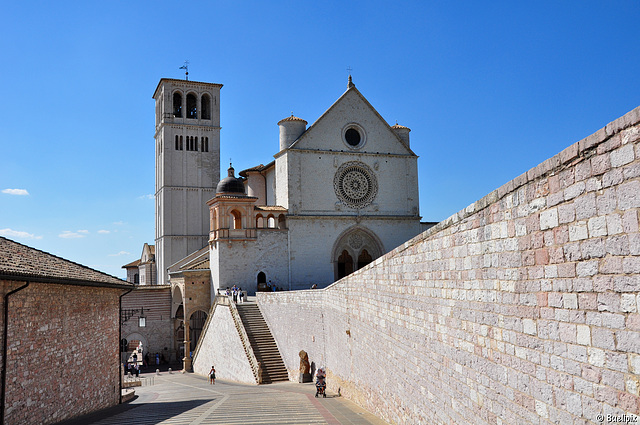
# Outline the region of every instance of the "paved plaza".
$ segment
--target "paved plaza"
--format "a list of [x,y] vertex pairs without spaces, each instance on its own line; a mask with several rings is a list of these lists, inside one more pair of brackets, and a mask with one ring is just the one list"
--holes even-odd
[[64,422],[64,425],[167,424],[177,425],[186,424],[316,424],[387,424],[346,399],[329,392],[326,398],[315,398],[315,388],[312,383],[302,384],[288,382],[257,386],[217,380],[215,385],[210,385],[206,378],[192,374],[172,373],[164,372],[159,375],[153,374],[141,374],[144,385],[135,388],[136,398],[130,402],[71,421]]

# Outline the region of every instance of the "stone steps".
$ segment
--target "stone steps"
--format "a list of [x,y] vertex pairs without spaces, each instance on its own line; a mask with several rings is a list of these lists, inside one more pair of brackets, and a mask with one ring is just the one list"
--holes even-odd
[[288,381],[288,373],[285,366],[273,337],[257,305],[255,304],[237,304],[236,306],[246,332],[253,351],[262,369],[262,383],[269,383],[281,381]]

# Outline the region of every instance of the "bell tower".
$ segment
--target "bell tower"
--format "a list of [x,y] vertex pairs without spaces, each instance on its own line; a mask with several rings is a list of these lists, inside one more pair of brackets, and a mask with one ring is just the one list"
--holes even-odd
[[209,209],[206,202],[214,197],[216,186],[219,181],[220,131],[220,91],[222,85],[218,84],[163,78],[159,82],[154,94],[155,104],[155,143],[156,159],[155,212],[157,281],[159,285],[168,283],[167,268],[179,260],[207,245],[209,236]]

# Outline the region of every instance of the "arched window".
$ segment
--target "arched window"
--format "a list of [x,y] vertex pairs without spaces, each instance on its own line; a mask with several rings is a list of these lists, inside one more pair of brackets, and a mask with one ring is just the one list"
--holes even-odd
[[211,101],[209,95],[205,94],[204,93],[201,99],[201,118],[207,120],[211,119],[211,108],[210,103]]
[[242,228],[242,224],[241,220],[242,218],[241,214],[237,210],[233,210],[230,214],[231,214],[231,218],[233,226],[231,227],[234,229],[240,229]]
[[373,260],[371,256],[366,249],[363,249],[359,256],[358,255],[357,268],[358,270],[362,268],[373,261]]
[[194,119],[198,118],[197,117],[197,102],[195,94],[189,93],[187,96],[186,100],[187,118]]
[[286,219],[283,213],[278,216],[278,229],[286,229]]
[[188,150],[193,151],[194,149],[194,137],[192,136],[190,136],[190,149]]
[[183,150],[183,136],[180,136],[179,147],[180,150]]
[[270,228],[275,228],[275,218],[274,216],[270,214],[268,217],[267,222],[267,227]]
[[208,137],[203,137],[201,140],[201,151],[204,152],[208,152]]
[[195,140],[194,150],[197,151],[198,151],[198,138],[196,135]]
[[338,258],[338,280],[350,274],[354,271],[353,268],[353,259],[347,251],[348,250],[343,250],[341,254]]
[[264,227],[264,217],[260,214],[259,213],[256,217],[256,228],[258,228],[259,229]]
[[176,92],[173,96],[173,113],[174,117],[182,117],[182,97],[180,93]]
[[179,137],[177,134],[175,137],[175,150],[179,150]]

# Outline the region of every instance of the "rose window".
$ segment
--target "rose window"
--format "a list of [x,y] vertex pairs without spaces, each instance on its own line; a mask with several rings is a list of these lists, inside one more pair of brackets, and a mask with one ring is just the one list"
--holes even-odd
[[343,164],[337,172],[334,179],[334,189],[339,199],[349,206],[355,208],[362,208],[370,204],[377,194],[377,181],[371,169],[363,163],[354,161]]

